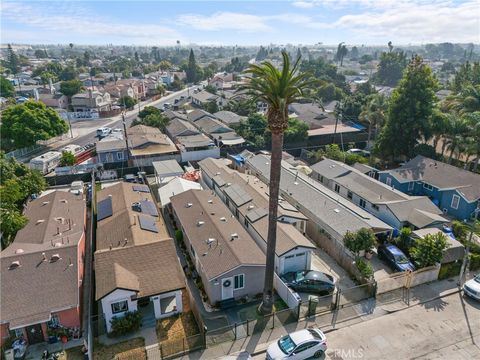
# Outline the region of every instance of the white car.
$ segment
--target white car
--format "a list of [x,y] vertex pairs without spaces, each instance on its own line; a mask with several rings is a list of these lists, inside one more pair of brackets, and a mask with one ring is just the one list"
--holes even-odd
[[310,328],[298,331],[285,336],[270,345],[267,350],[266,360],[271,360],[284,359],[295,360],[315,358],[320,358],[326,351],[327,347],[325,334],[319,328]]
[[477,274],[474,278],[464,283],[463,288],[464,294],[477,300],[480,301],[480,274]]

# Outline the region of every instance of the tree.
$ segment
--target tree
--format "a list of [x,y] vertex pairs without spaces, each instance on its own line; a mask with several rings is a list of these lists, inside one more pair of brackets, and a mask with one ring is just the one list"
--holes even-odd
[[231,111],[241,116],[248,116],[251,114],[256,112],[256,105],[254,102],[247,100],[239,98],[233,98],[228,101],[230,102],[224,106],[224,110],[229,111]]
[[12,83],[4,77],[2,76],[0,76],[0,96],[6,98],[15,96],[15,89]]
[[402,52],[385,52],[381,54],[378,70],[374,77],[374,82],[379,85],[396,86],[402,77],[403,72],[407,64],[406,55]]
[[370,252],[375,246],[376,242],[376,238],[374,233],[371,229],[367,228],[362,228],[355,232],[356,233],[347,232],[344,237],[344,243],[346,247],[350,250],[357,256],[359,255],[360,251]]
[[343,93],[342,89],[336,86],[332,83],[327,83],[320,86],[317,93],[317,96],[325,103],[335,100],[341,100],[344,94]]
[[464,118],[468,124],[469,130],[467,138],[467,150],[475,156],[473,171],[477,172],[478,167],[480,159],[480,111],[479,111],[464,115]]
[[212,94],[216,94],[217,92],[216,86],[215,88],[214,86],[209,84],[210,85],[205,86],[204,90]]
[[451,163],[454,153],[459,150],[464,143],[470,129],[467,122],[464,118],[452,113],[447,115],[448,123],[448,131],[445,135],[446,139],[446,146],[450,153],[448,160],[448,163]]
[[379,136],[376,146],[380,156],[384,158],[396,158],[400,156],[412,157],[413,150],[418,141],[424,137],[428,138],[431,133],[431,118],[436,98],[435,93],[437,85],[436,81],[432,74],[430,67],[427,66],[419,56],[415,56],[408,66],[402,79],[390,98],[387,119],[386,123]]
[[8,44],[7,51],[7,59],[6,66],[10,71],[13,75],[15,75],[19,72],[20,68],[19,61],[17,54],[12,50],[11,44]]
[[443,256],[443,252],[448,246],[446,235],[441,232],[437,232],[436,234],[428,234],[423,238],[416,240],[415,244],[410,250],[410,254],[418,267],[422,268],[435,265],[441,263]]
[[68,151],[64,151],[60,160],[60,166],[73,166],[75,163],[75,156],[72,152]]
[[59,75],[59,79],[63,81],[73,80],[77,78],[78,74],[77,70],[72,66],[67,66],[61,71]]
[[36,51],[35,49],[34,56],[38,59],[48,58],[48,56],[46,50],[42,49],[37,49]]
[[368,135],[367,144],[370,144],[372,129],[374,129],[374,137],[377,138],[378,128],[383,126],[385,122],[385,119],[388,108],[388,103],[386,97],[382,94],[373,94],[368,96],[366,104],[362,107],[362,111],[359,115],[359,120],[363,123],[368,125]]
[[34,145],[39,140],[46,140],[63,134],[68,131],[68,126],[66,122],[60,118],[58,114],[55,110],[46,107],[43,103],[34,101],[27,101],[25,103],[9,107],[3,113],[0,129],[2,140],[2,147],[4,142],[10,143],[17,149]]
[[45,88],[48,83],[49,85],[50,80],[53,80],[55,76],[49,72],[45,71],[41,73],[40,76],[42,84],[44,87]]
[[65,81],[60,82],[60,89],[61,93],[68,97],[70,101],[72,96],[80,92],[81,89],[83,85],[81,81],[77,80],[69,80]]
[[126,109],[131,109],[134,107],[137,102],[137,100],[127,95],[128,96],[124,96],[119,99],[119,103],[123,105]]
[[338,62],[340,62],[340,66],[343,66],[343,62],[344,58],[348,53],[348,50],[346,46],[343,42],[342,42],[338,44],[337,51],[335,56],[335,60]]
[[190,49],[190,51],[188,63],[186,71],[186,76],[188,84],[189,83],[195,83],[198,79],[197,71],[197,67],[194,54],[192,49]]
[[355,46],[353,46],[350,52],[350,58],[353,60],[357,60],[358,56],[359,56],[359,52],[357,47]]
[[161,115],[161,111],[156,107],[152,106],[145,106],[139,113],[138,117],[142,120],[143,120],[148,116],[153,114],[154,115]]
[[170,122],[170,119],[162,114],[159,109],[151,106],[146,106],[139,114],[139,120],[132,122],[131,127],[141,124],[148,126],[155,127],[163,131],[164,131]]
[[160,60],[159,67],[161,71],[171,70],[170,69],[172,68],[172,64],[168,61],[166,60],[162,60],[161,62]]
[[174,81],[170,84],[170,88],[175,91],[177,91],[182,90],[185,86],[183,82],[179,79],[177,75],[174,75]]
[[269,62],[264,62],[260,65],[252,64],[245,71],[248,75],[248,82],[238,89],[244,91],[256,101],[262,101],[268,105],[267,115],[268,127],[272,135],[269,199],[269,213],[266,258],[265,280],[261,310],[264,314],[271,313],[273,305],[273,282],[275,266],[275,256],[278,203],[283,143],[283,135],[288,126],[288,106],[303,97],[304,91],[313,85],[313,81],[308,79],[308,74],[298,71],[299,59],[292,66],[287,52],[282,51],[283,65],[281,71]]
[[158,93],[158,94],[162,96],[165,95],[166,91],[166,88],[164,84],[160,84],[156,86],[156,90]]
[[212,100],[207,103],[204,108],[206,109],[204,110],[212,114],[218,112],[219,110],[219,108],[217,102],[214,100]]

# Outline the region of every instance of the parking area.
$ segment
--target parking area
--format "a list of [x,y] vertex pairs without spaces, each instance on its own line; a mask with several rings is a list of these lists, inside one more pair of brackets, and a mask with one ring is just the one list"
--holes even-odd
[[390,277],[390,276],[393,272],[391,268],[384,262],[378,258],[378,256],[375,252],[370,261],[374,271],[374,277],[376,281],[380,281]]

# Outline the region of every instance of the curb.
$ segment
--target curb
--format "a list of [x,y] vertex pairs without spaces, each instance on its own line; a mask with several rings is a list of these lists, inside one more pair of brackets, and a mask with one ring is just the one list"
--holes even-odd
[[[421,301],[413,305],[404,307],[405,308],[390,311],[386,310],[388,314],[387,315],[410,308],[415,306],[424,304],[433,301],[437,300],[441,298],[445,297],[458,293],[459,293],[463,290],[460,288],[456,288],[458,289],[450,290],[446,291],[446,292],[434,297],[427,300]],[[266,352],[267,348],[264,348],[266,349],[256,351],[251,353],[250,355],[252,356],[256,356]],[[339,330],[339,328],[333,328],[325,330],[324,329],[323,333],[326,334]],[[368,321],[370,320],[366,320],[364,321]]]

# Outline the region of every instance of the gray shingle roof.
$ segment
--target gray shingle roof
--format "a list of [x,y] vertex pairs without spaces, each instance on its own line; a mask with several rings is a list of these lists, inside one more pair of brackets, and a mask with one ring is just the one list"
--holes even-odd
[[397,169],[384,171],[385,173],[389,173],[399,181],[404,182],[415,181],[419,180],[441,189],[455,189],[470,202],[480,199],[480,175],[475,173],[419,155],[404,165]]

